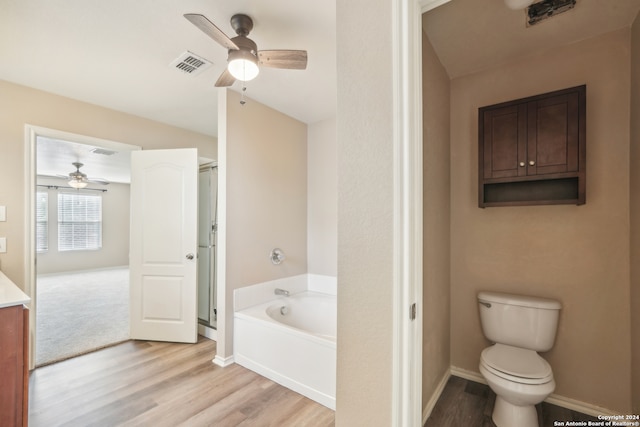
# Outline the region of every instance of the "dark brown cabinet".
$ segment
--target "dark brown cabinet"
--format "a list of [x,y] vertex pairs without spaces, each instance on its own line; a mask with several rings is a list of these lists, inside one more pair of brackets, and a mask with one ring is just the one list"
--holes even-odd
[[28,349],[28,310],[22,305],[0,308],[0,377],[1,381],[0,392],[0,426],[26,426],[28,413],[28,367],[27,363]]
[[586,85],[494,105],[479,108],[479,207],[499,206],[553,204],[585,204],[586,140]]

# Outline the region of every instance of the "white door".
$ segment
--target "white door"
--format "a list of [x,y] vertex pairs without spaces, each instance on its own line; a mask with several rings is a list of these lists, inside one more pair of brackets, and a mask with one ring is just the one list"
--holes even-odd
[[172,150],[153,150],[132,152],[131,173],[131,198],[130,285],[131,293],[130,310],[131,338],[136,339],[193,343],[197,341],[197,233],[198,157],[196,149],[176,149]]

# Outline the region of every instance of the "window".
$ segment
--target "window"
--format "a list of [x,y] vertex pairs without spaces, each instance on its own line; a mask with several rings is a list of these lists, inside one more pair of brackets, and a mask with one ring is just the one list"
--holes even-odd
[[78,193],[58,193],[58,251],[83,250],[93,250],[101,248],[102,238],[102,197],[99,195],[93,195]]
[[40,253],[48,251],[48,192],[36,192],[36,251]]

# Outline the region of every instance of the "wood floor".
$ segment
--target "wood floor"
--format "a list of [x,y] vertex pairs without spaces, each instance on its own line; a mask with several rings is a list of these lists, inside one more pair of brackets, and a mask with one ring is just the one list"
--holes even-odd
[[[486,385],[451,376],[447,383],[445,388],[424,427],[495,427],[491,417],[496,394]],[[594,417],[544,402],[537,406],[540,427],[552,427],[555,421],[598,421]]]
[[36,369],[30,375],[29,425],[33,427],[74,426],[157,426],[214,426],[218,427],[237,426],[298,426],[321,427],[334,425],[334,411],[235,364],[223,369],[211,362],[215,352],[215,342],[202,337],[197,344],[175,344],[156,342],[130,341],[99,351]]
[[[233,427],[238,426],[316,427],[335,426],[333,411],[236,364],[222,368],[210,362],[215,353],[215,342],[200,336],[198,344],[174,344],[158,342],[130,341],[105,349],[36,369],[30,375],[29,425],[33,427],[76,426],[82,427],[149,426],[159,427],[196,426]],[[490,418],[496,395],[487,386],[453,376],[452,375],[424,427],[496,427]],[[552,427],[555,421],[588,421],[596,418],[543,402],[538,408],[540,427]]]

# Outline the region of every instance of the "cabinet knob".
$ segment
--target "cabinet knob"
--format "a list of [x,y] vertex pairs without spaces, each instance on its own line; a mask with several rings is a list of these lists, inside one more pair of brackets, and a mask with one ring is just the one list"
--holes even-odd
[[534,166],[535,165],[535,161],[531,160],[530,159],[529,164],[530,166]]
[[525,166],[525,162],[520,162],[519,165],[520,167],[524,167]]

